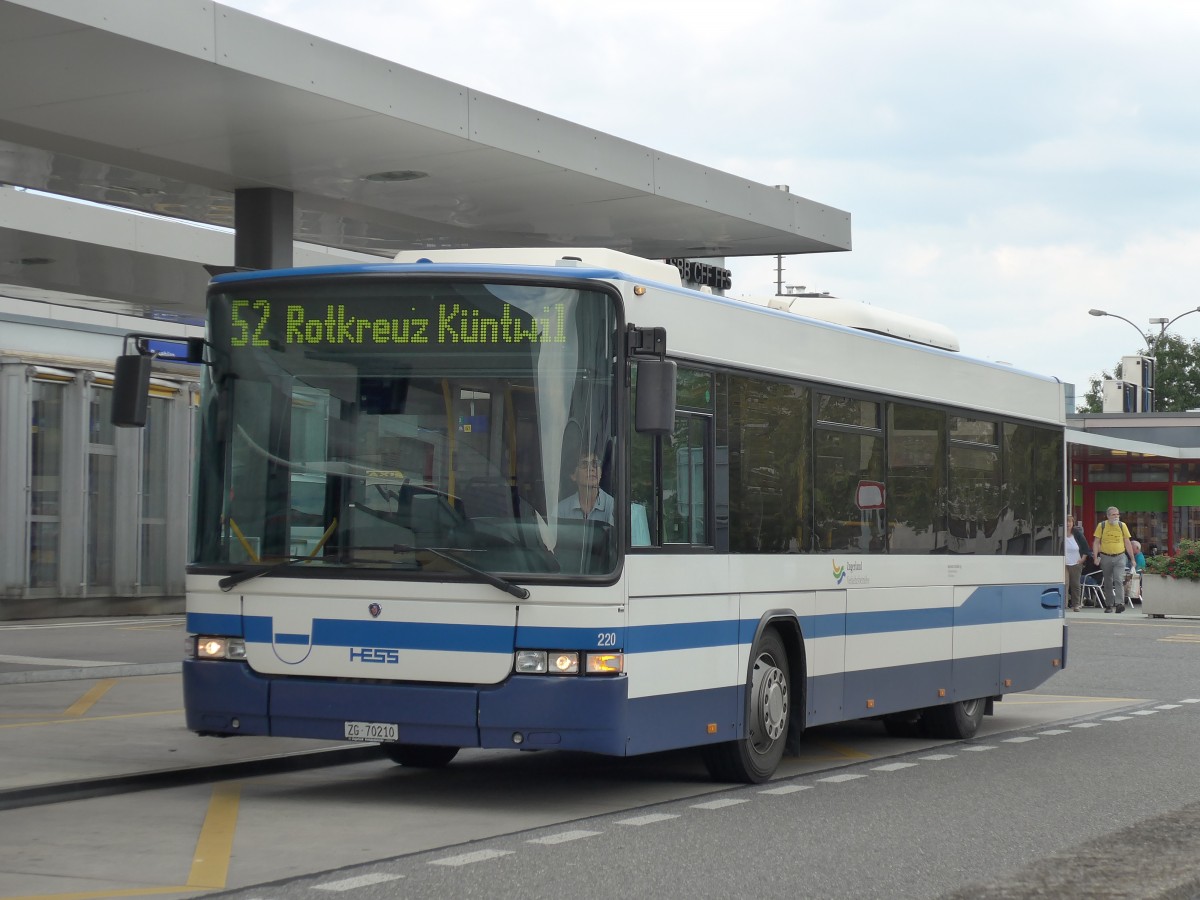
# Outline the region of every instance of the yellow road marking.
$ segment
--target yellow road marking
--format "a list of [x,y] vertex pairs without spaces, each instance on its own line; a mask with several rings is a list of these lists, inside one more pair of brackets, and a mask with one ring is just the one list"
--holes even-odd
[[62,714],[66,716],[82,716],[117,683],[117,679],[103,679],[97,683]]
[[240,795],[240,783],[216,785],[197,844],[187,886],[194,888],[225,888],[237,819]]
[[4,729],[19,728],[47,725],[89,723],[94,722],[173,714],[173,715],[182,714],[184,709],[176,709],[148,712],[66,719],[53,719],[5,724],[0,724],[0,730]]
[[240,784],[217,785],[214,790],[197,843],[187,884],[52,894],[29,895],[5,898],[5,900],[104,900],[108,898],[188,893],[198,889],[216,889],[225,888],[232,849],[240,796]]
[[1178,634],[1157,639],[1157,642],[1199,643],[1200,643],[1200,634]]

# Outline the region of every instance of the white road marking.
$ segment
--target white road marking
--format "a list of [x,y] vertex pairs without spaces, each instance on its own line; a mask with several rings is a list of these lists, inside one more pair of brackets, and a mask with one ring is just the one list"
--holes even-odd
[[693,804],[691,808],[713,810],[723,808],[748,802],[749,799],[725,798],[696,804]]
[[1082,729],[1086,729],[1090,728],[1099,727],[1100,723],[1096,722],[1085,722],[1081,723],[1076,723],[1071,725],[1070,728]]
[[962,748],[964,752],[983,752],[998,749],[993,745],[972,745],[970,746],[966,746]]
[[328,891],[342,892],[370,885],[385,883],[403,878],[402,874],[372,873],[312,886],[316,889]]
[[1162,710],[1168,710],[1180,708],[1180,704],[1165,704],[1155,707],[1155,709]]
[[775,795],[783,795],[811,789],[811,785],[797,785],[791,784],[759,791],[760,794]]
[[601,834],[601,832],[584,830],[573,830],[527,841],[529,843],[551,845],[563,843]]
[[1021,736],[1005,739],[1002,742],[1009,743],[1023,743],[1037,740],[1037,738],[1033,736]]
[[623,820],[619,820],[614,824],[637,826],[641,826],[669,820],[680,817],[675,814],[648,814],[646,815]]
[[456,866],[461,866],[489,860],[511,854],[514,851],[489,850],[485,849],[452,857],[431,861],[431,865]]
[[1147,716],[1156,714],[1158,710],[1152,709],[1147,710],[1136,710],[1131,712],[1131,715],[1140,716]]
[[821,782],[832,783],[841,783],[866,777],[866,775],[859,773],[846,773],[823,778],[817,780]]
[[873,767],[872,771],[890,772],[897,771],[908,768],[917,766],[916,763],[897,762],[877,767]]
[[1102,721],[1114,722],[1118,722],[1131,720],[1132,716],[1113,716],[1111,717],[1105,717]]
[[926,756],[920,757],[921,760],[928,761],[941,761],[951,759],[955,757],[955,754],[934,754]]
[[1054,736],[1058,735],[1067,734],[1071,732],[1067,729],[1054,729],[1045,731],[1037,733],[1042,736]]

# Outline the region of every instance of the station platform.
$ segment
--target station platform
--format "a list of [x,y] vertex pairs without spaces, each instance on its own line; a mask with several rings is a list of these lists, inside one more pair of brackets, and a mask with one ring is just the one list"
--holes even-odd
[[182,615],[101,619],[37,620],[0,623],[0,810],[171,783],[235,777],[249,770],[275,771],[335,764],[380,755],[376,746],[338,742],[258,737],[218,738],[197,736],[185,727],[180,672],[185,633]]
[[[337,764],[381,755],[376,745],[246,736],[226,739],[199,736],[187,730],[184,721],[180,667],[186,633],[182,615],[136,617],[15,621],[0,623],[0,810],[164,784],[238,777],[250,771],[275,771]],[[1068,619],[1106,618],[1102,610],[1090,608],[1068,614]],[[1126,610],[1125,616],[1142,616],[1136,608]]]

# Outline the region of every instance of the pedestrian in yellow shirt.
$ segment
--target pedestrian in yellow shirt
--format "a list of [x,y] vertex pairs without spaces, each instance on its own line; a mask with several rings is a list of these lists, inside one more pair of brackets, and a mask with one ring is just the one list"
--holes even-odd
[[1133,564],[1135,557],[1128,528],[1120,519],[1119,510],[1114,505],[1107,508],[1106,519],[1097,525],[1094,536],[1093,554],[1100,563],[1103,580],[1103,599],[1106,613],[1122,613],[1125,608],[1124,578],[1127,558]]

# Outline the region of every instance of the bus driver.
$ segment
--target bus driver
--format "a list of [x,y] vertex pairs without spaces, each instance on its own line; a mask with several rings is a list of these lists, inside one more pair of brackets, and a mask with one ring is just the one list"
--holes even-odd
[[560,519],[581,519],[587,521],[598,521],[613,525],[614,498],[600,487],[601,461],[593,454],[585,452],[580,456],[576,467],[570,475],[570,479],[577,486],[577,491],[561,500],[558,506],[558,515]]

